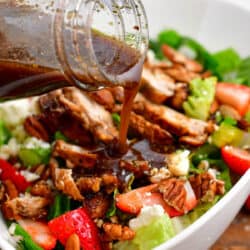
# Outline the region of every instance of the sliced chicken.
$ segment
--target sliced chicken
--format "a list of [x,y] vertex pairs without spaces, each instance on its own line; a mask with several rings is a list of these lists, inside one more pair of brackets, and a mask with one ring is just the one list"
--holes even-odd
[[6,201],[2,206],[2,211],[6,219],[15,219],[19,216],[30,218],[40,218],[44,217],[47,213],[47,207],[50,203],[49,199],[42,197],[26,195],[27,196],[21,197]]
[[183,54],[177,51],[169,46],[165,44],[162,47],[163,54],[171,61],[174,63],[182,64],[183,65],[190,71],[200,73],[203,71],[203,67],[201,64],[194,60],[188,58]]
[[158,68],[154,70],[144,66],[143,72],[142,75],[142,83],[141,92],[151,101],[155,103],[160,104],[164,102],[169,98],[173,96],[175,91],[175,81],[165,73],[162,69]]
[[114,126],[111,114],[102,106],[97,103],[81,91],[75,88],[65,88],[63,91],[63,95],[59,96],[60,101],[64,106],[72,115],[74,117],[79,121],[80,121],[83,126],[86,130],[91,132],[96,138],[105,143],[110,143],[118,137],[118,132],[115,126]]
[[54,157],[58,157],[58,156],[66,160],[67,164],[67,166],[72,168],[77,167],[90,168],[94,167],[97,161],[97,154],[92,153],[82,147],[75,145],[64,142],[66,141],[61,140],[57,140],[54,145],[53,148],[52,154]]
[[193,145],[192,139],[195,140],[194,146],[201,145],[204,143],[207,138],[209,130],[209,124],[203,121],[195,119],[190,118],[181,113],[178,112],[166,106],[154,104],[144,99],[140,98],[140,100],[134,104],[134,111],[142,115],[147,119],[157,124],[162,128],[180,137],[179,140],[181,141],[184,136],[184,143],[186,140],[189,144]]
[[129,125],[131,130],[137,135],[143,138],[144,138],[148,139],[150,143],[154,144],[167,145],[173,143],[173,138],[171,134],[165,130],[160,127],[159,125],[151,123],[152,122],[147,121],[144,117],[133,112],[132,112],[130,116],[130,123]]

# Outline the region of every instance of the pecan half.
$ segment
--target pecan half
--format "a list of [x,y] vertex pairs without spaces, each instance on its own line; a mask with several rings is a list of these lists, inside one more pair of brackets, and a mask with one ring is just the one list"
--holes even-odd
[[100,191],[100,190],[102,179],[98,177],[82,177],[77,180],[76,184],[81,192],[92,192],[96,193]]
[[105,195],[101,193],[97,193],[96,195],[91,198],[89,198],[87,197],[84,202],[84,204],[88,210],[91,217],[93,219],[103,218],[108,210],[110,206],[110,203],[106,195]]
[[119,240],[123,241],[127,240],[131,240],[134,238],[135,234],[135,233],[133,230],[126,226],[123,226],[119,224],[108,223],[104,223],[103,225],[103,229],[104,231],[111,240]]
[[186,181],[174,178],[170,178],[163,181],[159,184],[158,189],[162,194],[164,199],[166,203],[173,207],[178,211],[182,212],[186,212],[184,209],[184,205],[186,198],[186,196],[187,194],[184,186],[185,182]]
[[27,117],[24,123],[24,127],[27,133],[31,135],[32,136],[44,141],[49,141],[49,135],[48,133],[42,124],[39,120],[39,118],[35,116],[29,116],[31,117]]
[[52,190],[51,189],[47,183],[46,181],[42,180],[37,182],[32,186],[32,187],[30,191],[31,194],[35,196],[38,196],[50,198],[52,194]]
[[189,180],[192,187],[195,193],[197,199],[201,199],[203,201],[211,202],[213,201],[215,196],[217,195],[221,195],[225,193],[224,182],[216,179],[213,175],[208,172],[198,174],[190,177]]
[[120,164],[120,168],[124,169],[133,173],[137,177],[142,177],[145,173],[145,172],[150,170],[150,166],[148,161],[136,160],[133,161],[129,160],[121,160],[119,166]]

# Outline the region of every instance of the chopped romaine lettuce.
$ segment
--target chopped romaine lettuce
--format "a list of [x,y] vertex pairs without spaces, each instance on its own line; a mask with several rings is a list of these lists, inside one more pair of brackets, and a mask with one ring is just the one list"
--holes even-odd
[[200,203],[194,210],[187,214],[183,216],[172,218],[171,220],[175,230],[177,233],[181,232],[181,231],[190,225],[198,219],[204,214],[215,204],[216,204],[219,199],[219,196],[216,196],[212,202]]
[[115,244],[113,249],[116,250],[150,250],[168,240],[174,236],[175,236],[175,232],[171,221],[169,217],[165,214],[161,216],[153,219],[148,225],[140,227],[137,231],[136,229],[136,235],[134,239],[130,241],[119,241],[121,242]]
[[19,157],[24,166],[29,167],[30,167],[41,164],[48,164],[50,158],[51,150],[50,148],[29,148],[21,147],[18,154]]
[[220,51],[214,54],[213,56],[217,63],[216,71],[217,75],[219,75],[221,79],[224,79],[224,77],[227,73],[234,72],[236,71],[239,66],[241,62],[241,59],[239,55],[234,49],[230,48],[228,48],[228,49]]
[[158,34],[158,43],[159,41],[160,45],[167,44],[172,47],[176,49],[178,49],[180,46],[182,42],[182,37],[177,31],[173,30],[164,30]]
[[191,117],[194,118],[202,120],[207,120],[209,113],[211,105],[214,99],[217,80],[214,76],[203,80],[199,78],[192,80],[190,84],[190,91],[191,93],[187,100],[187,101],[184,102],[183,107],[186,114]]
[[8,143],[9,139],[11,138],[11,134],[9,130],[6,126],[4,122],[5,121],[0,120],[0,146],[1,146]]
[[240,79],[241,79],[241,83],[245,85],[250,86],[250,57],[246,57],[248,58],[243,59],[239,66],[237,73],[237,78]]

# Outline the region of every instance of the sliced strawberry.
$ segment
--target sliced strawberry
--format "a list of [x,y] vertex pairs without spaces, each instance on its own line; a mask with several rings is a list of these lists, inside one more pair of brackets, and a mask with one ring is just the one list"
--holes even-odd
[[64,245],[66,244],[68,238],[74,233],[78,235],[81,245],[84,250],[100,250],[101,248],[99,239],[98,235],[98,231],[96,226],[90,217],[86,209],[84,208],[79,208],[68,212],[52,220],[48,224],[49,228],[56,238]]
[[35,242],[41,247],[46,250],[49,250],[54,249],[55,245],[56,247],[56,239],[51,232],[47,224],[43,222],[40,222],[28,219],[20,219],[22,220],[18,220],[18,222],[25,231],[29,233],[29,234],[33,240]]
[[[121,210],[128,213],[134,214],[138,214],[143,206],[161,205],[169,216],[172,217],[180,216],[184,214],[184,212],[180,212],[166,203],[163,198],[161,193],[154,191],[157,187],[157,184],[151,184],[153,185],[146,186],[141,188],[135,189],[127,193],[121,194],[116,195],[116,206]],[[184,211],[187,212],[194,208],[197,204],[196,198],[192,188],[188,181],[185,186],[187,192],[187,196],[184,207]]]
[[157,187],[157,184],[153,184],[151,185],[135,189],[129,192],[122,194],[118,194],[116,197],[116,206],[121,210],[128,213],[134,214],[138,214],[143,206],[144,202],[150,202],[152,195],[151,191]]
[[247,111],[250,103],[250,87],[248,87],[243,85],[239,85],[231,83],[218,83],[217,85],[216,94],[216,98],[220,103],[229,105],[235,108],[239,113],[239,114],[243,116]]
[[231,170],[240,175],[243,175],[250,167],[250,154],[248,151],[238,148],[231,146],[226,146],[221,149],[222,158]]

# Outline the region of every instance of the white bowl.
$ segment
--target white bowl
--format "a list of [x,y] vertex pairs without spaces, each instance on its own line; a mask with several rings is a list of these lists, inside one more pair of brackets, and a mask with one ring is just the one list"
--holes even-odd
[[[154,0],[143,0],[149,20],[150,36],[155,37],[159,31],[165,28],[172,28],[177,30],[181,33],[192,37],[198,40],[207,48],[212,51],[233,47],[243,56],[250,56],[250,34],[248,25],[250,22],[250,0]],[[175,237],[155,249],[159,250],[167,249],[182,250],[205,250],[212,246],[229,225],[232,221],[244,203],[250,192],[250,169],[231,190],[227,195],[222,199],[210,210],[194,223]]]

